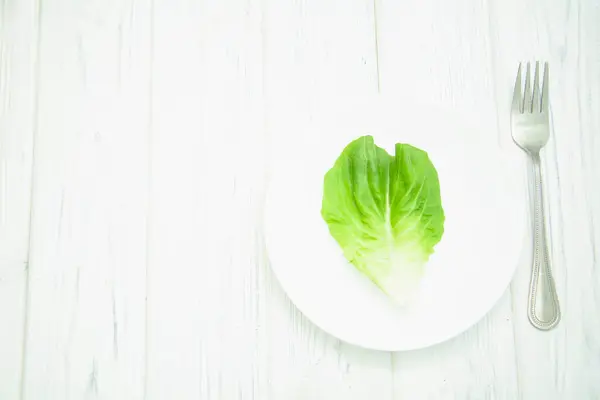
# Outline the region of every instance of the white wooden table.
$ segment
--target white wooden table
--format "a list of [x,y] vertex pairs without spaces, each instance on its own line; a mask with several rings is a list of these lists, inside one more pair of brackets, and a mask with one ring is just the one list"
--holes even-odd
[[[0,5],[0,400],[158,399],[255,399],[259,400],[368,399],[476,399],[577,400],[600,399],[600,77],[600,1],[594,0],[97,0],[1,0]],[[293,134],[311,118],[315,102],[341,95],[413,93],[416,99],[453,106],[459,112],[474,112],[490,129],[481,133],[510,141],[508,109],[518,60],[550,61],[553,134],[543,157],[555,274],[564,314],[560,327],[545,334],[530,327],[525,314],[529,264],[521,264],[510,289],[484,320],[464,334],[436,347],[405,353],[372,352],[344,344],[314,327],[288,300],[269,269],[261,227],[263,197],[273,137]]]

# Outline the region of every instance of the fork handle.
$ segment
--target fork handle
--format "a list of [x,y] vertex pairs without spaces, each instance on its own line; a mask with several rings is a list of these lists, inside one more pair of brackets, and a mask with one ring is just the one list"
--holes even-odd
[[539,154],[533,154],[534,182],[533,207],[533,226],[534,246],[532,272],[529,291],[528,310],[528,316],[529,320],[533,326],[541,330],[550,330],[558,324],[561,316],[558,298],[552,273],[548,249],[544,219],[543,193],[540,158]]

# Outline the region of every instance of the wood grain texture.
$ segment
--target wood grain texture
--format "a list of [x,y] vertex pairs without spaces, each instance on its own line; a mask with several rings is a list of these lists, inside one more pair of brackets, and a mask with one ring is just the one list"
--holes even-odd
[[599,274],[594,254],[599,245],[594,235],[594,219],[599,207],[592,208],[590,200],[598,193],[591,183],[598,177],[598,170],[589,157],[590,151],[594,151],[593,130],[598,120],[597,111],[591,112],[589,107],[596,101],[589,90],[598,93],[597,69],[598,63],[597,29],[590,26],[590,21],[599,18],[597,1],[559,2],[553,8],[540,1],[498,1],[491,4],[492,27],[491,38],[495,44],[494,64],[499,113],[507,113],[512,93],[507,86],[513,78],[510,70],[515,68],[511,61],[540,59],[549,61],[551,78],[550,101],[552,124],[551,140],[543,152],[543,169],[553,264],[563,315],[562,323],[553,331],[541,334],[530,327],[525,312],[530,266],[528,258],[520,267],[512,284],[513,312],[515,327],[515,343],[521,395],[523,399],[544,398],[554,399],[573,398],[598,398],[600,391],[597,378],[600,374],[598,359],[598,348],[600,341],[596,334],[600,320],[597,311],[599,305],[597,295]]
[[23,332],[25,317],[26,272],[28,261],[31,177],[33,154],[33,140],[35,125],[35,105],[37,42],[37,10],[35,1],[7,1],[0,2],[0,399],[13,399],[19,396],[20,378],[22,367]]
[[[0,400],[68,399],[366,399],[600,399],[600,268],[598,257],[600,246],[600,141],[597,134],[600,127],[600,2],[593,0],[459,0],[455,1],[331,0],[40,0],[0,0]],[[442,105],[473,119],[488,142],[511,147],[509,105],[518,62],[538,59],[550,61],[552,126],[551,139],[542,156],[553,265],[564,316],[558,329],[541,333],[530,326],[525,311],[531,254],[525,250],[511,287],[484,319],[459,337],[428,349],[398,353],[375,352],[348,345],[318,329],[293,306],[271,272],[262,231],[263,202],[275,152],[283,152],[317,123],[322,107],[338,98],[376,94]],[[526,157],[521,182],[527,185]]]
[[148,282],[148,327],[146,399],[241,399],[260,398],[264,380],[261,368],[262,349],[260,345],[260,250],[258,216],[263,184],[264,124],[261,21],[260,1],[163,1],[157,0],[154,7],[152,111],[153,117],[151,156],[151,201]]
[[43,2],[41,10],[40,75],[37,135],[34,172],[27,325],[22,399],[82,399],[91,398],[134,399],[143,397],[144,377],[146,223],[148,186],[149,66],[149,3],[141,1],[129,2],[74,1]]
[[[373,2],[364,0],[316,2],[312,1],[284,2],[273,0],[264,4],[265,67],[266,127],[271,153],[288,151],[296,142],[308,137],[303,133],[316,127],[317,116],[328,104],[346,96],[351,97],[377,93],[377,68],[375,28]],[[270,384],[263,398],[276,399],[308,399],[361,398],[392,399],[391,354],[364,350],[343,343],[314,326],[290,303],[270,270],[266,277],[266,336],[268,341],[267,372]]]

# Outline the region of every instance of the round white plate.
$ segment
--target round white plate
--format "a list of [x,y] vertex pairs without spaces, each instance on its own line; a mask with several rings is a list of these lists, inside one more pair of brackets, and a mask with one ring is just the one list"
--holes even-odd
[[[500,145],[495,130],[483,131],[480,126],[495,127],[494,123],[473,122],[434,107],[392,103],[369,98],[361,103],[340,102],[321,108],[321,116],[315,116],[284,143],[274,147],[265,218],[267,249],[272,268],[286,293],[299,310],[320,328],[346,342],[366,348],[393,351],[422,348],[450,339],[471,327],[491,309],[506,289],[514,273],[522,248],[526,224],[523,156],[514,145]],[[320,215],[323,177],[349,141],[366,134],[374,135],[375,143],[392,153],[395,142],[409,143],[428,152],[439,174],[442,202],[446,217],[445,232],[428,264],[418,292],[410,306],[399,309],[372,283],[347,262]]]

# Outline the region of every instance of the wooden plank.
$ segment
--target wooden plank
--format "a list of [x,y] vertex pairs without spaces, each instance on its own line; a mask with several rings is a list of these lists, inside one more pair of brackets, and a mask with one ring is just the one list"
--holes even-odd
[[29,277],[29,311],[22,399],[143,398],[144,375],[146,224],[148,185],[148,161],[150,21],[149,1],[99,1],[74,2],[58,0],[44,3],[41,18],[40,81],[34,185]]
[[261,376],[260,318],[261,258],[260,233],[256,228],[261,206],[265,150],[261,20],[260,1],[168,1],[156,0],[154,14],[152,174],[148,285],[148,332],[147,399],[264,399],[265,376]]
[[[313,127],[319,131],[318,120],[320,115],[328,113],[328,107],[335,106],[350,98],[376,94],[378,89],[375,27],[373,2],[360,0],[352,1],[327,0],[323,1],[266,1],[265,6],[265,93],[267,105],[267,132],[269,139],[270,157],[290,151],[297,141],[319,139],[309,135]],[[266,273],[266,296],[265,315],[267,348],[266,371],[270,384],[267,394],[260,398],[279,399],[362,399],[366,398],[392,399],[391,353],[364,350],[344,343],[317,328],[297,310],[287,297],[272,273],[269,269]],[[269,170],[277,169],[277,165],[270,163]]]
[[[561,365],[559,378],[564,386],[563,397],[600,397],[600,382],[597,378],[600,374],[600,338],[597,334],[600,330],[600,317],[597,310],[600,305],[600,189],[595,182],[600,182],[600,140],[597,135],[600,130],[600,29],[598,25],[600,18],[600,3],[596,1],[579,1],[577,12],[577,40],[579,52],[579,62],[576,70],[572,72],[577,88],[577,100],[579,121],[581,125],[578,134],[571,130],[573,125],[565,119],[560,126],[555,125],[556,136],[560,133],[566,140],[570,136],[578,137],[580,162],[571,164],[564,157],[562,166],[568,165],[572,168],[580,168],[580,178],[577,192],[579,201],[570,207],[573,211],[579,210],[580,218],[572,221],[565,215],[565,220],[569,222],[570,235],[580,235],[581,241],[571,250],[563,267],[570,296],[567,310],[570,314],[566,321],[570,324],[564,351],[569,357],[566,364]],[[568,368],[575,363],[579,366],[576,370]],[[581,347],[577,352],[570,351],[574,346]],[[568,213],[569,208],[563,206],[563,213]],[[555,108],[554,114],[558,115],[560,108]],[[587,229],[581,230],[582,224],[587,224]],[[583,209],[578,209],[581,203],[583,197]],[[566,103],[558,103],[559,107]],[[572,336],[574,330],[577,334]]]
[[[493,44],[490,39],[489,10],[485,1],[461,1],[447,2],[434,0],[401,2],[377,0],[379,38],[380,78],[382,92],[403,101],[407,99],[416,103],[439,105],[467,118],[474,124],[481,127],[481,133],[486,141],[502,146],[511,145],[509,131],[500,131],[497,120],[504,117],[497,113],[498,105],[494,96],[494,66],[492,62]],[[513,327],[511,316],[511,299],[507,290],[504,296],[483,320],[463,334],[443,344],[418,351],[394,355],[394,393],[397,398],[434,399],[477,398],[518,398],[518,378],[515,369],[515,357]]]
[[597,163],[592,155],[599,150],[593,130],[598,127],[598,93],[598,81],[597,77],[599,33],[595,22],[599,17],[597,3],[583,1],[550,5],[546,2],[530,0],[526,1],[495,1],[491,3],[498,101],[508,110],[512,82],[518,61],[548,60],[550,64],[550,103],[553,127],[550,141],[543,151],[543,171],[553,267],[563,314],[562,322],[555,330],[545,333],[538,332],[529,325],[525,312],[530,266],[528,261],[521,266],[513,284],[513,299],[517,352],[517,361],[523,398],[561,399],[566,398],[597,398],[600,388],[596,378],[600,372],[599,357],[600,340],[597,336],[600,320],[597,316],[599,279],[595,257],[598,245],[595,229],[598,213],[598,190],[589,183],[598,178]]
[[35,92],[36,88],[35,75],[37,51],[37,16],[36,1],[0,1],[0,327],[0,398],[9,399],[18,398],[22,366],[23,332],[25,317],[25,294],[29,239],[30,199],[34,127]]

